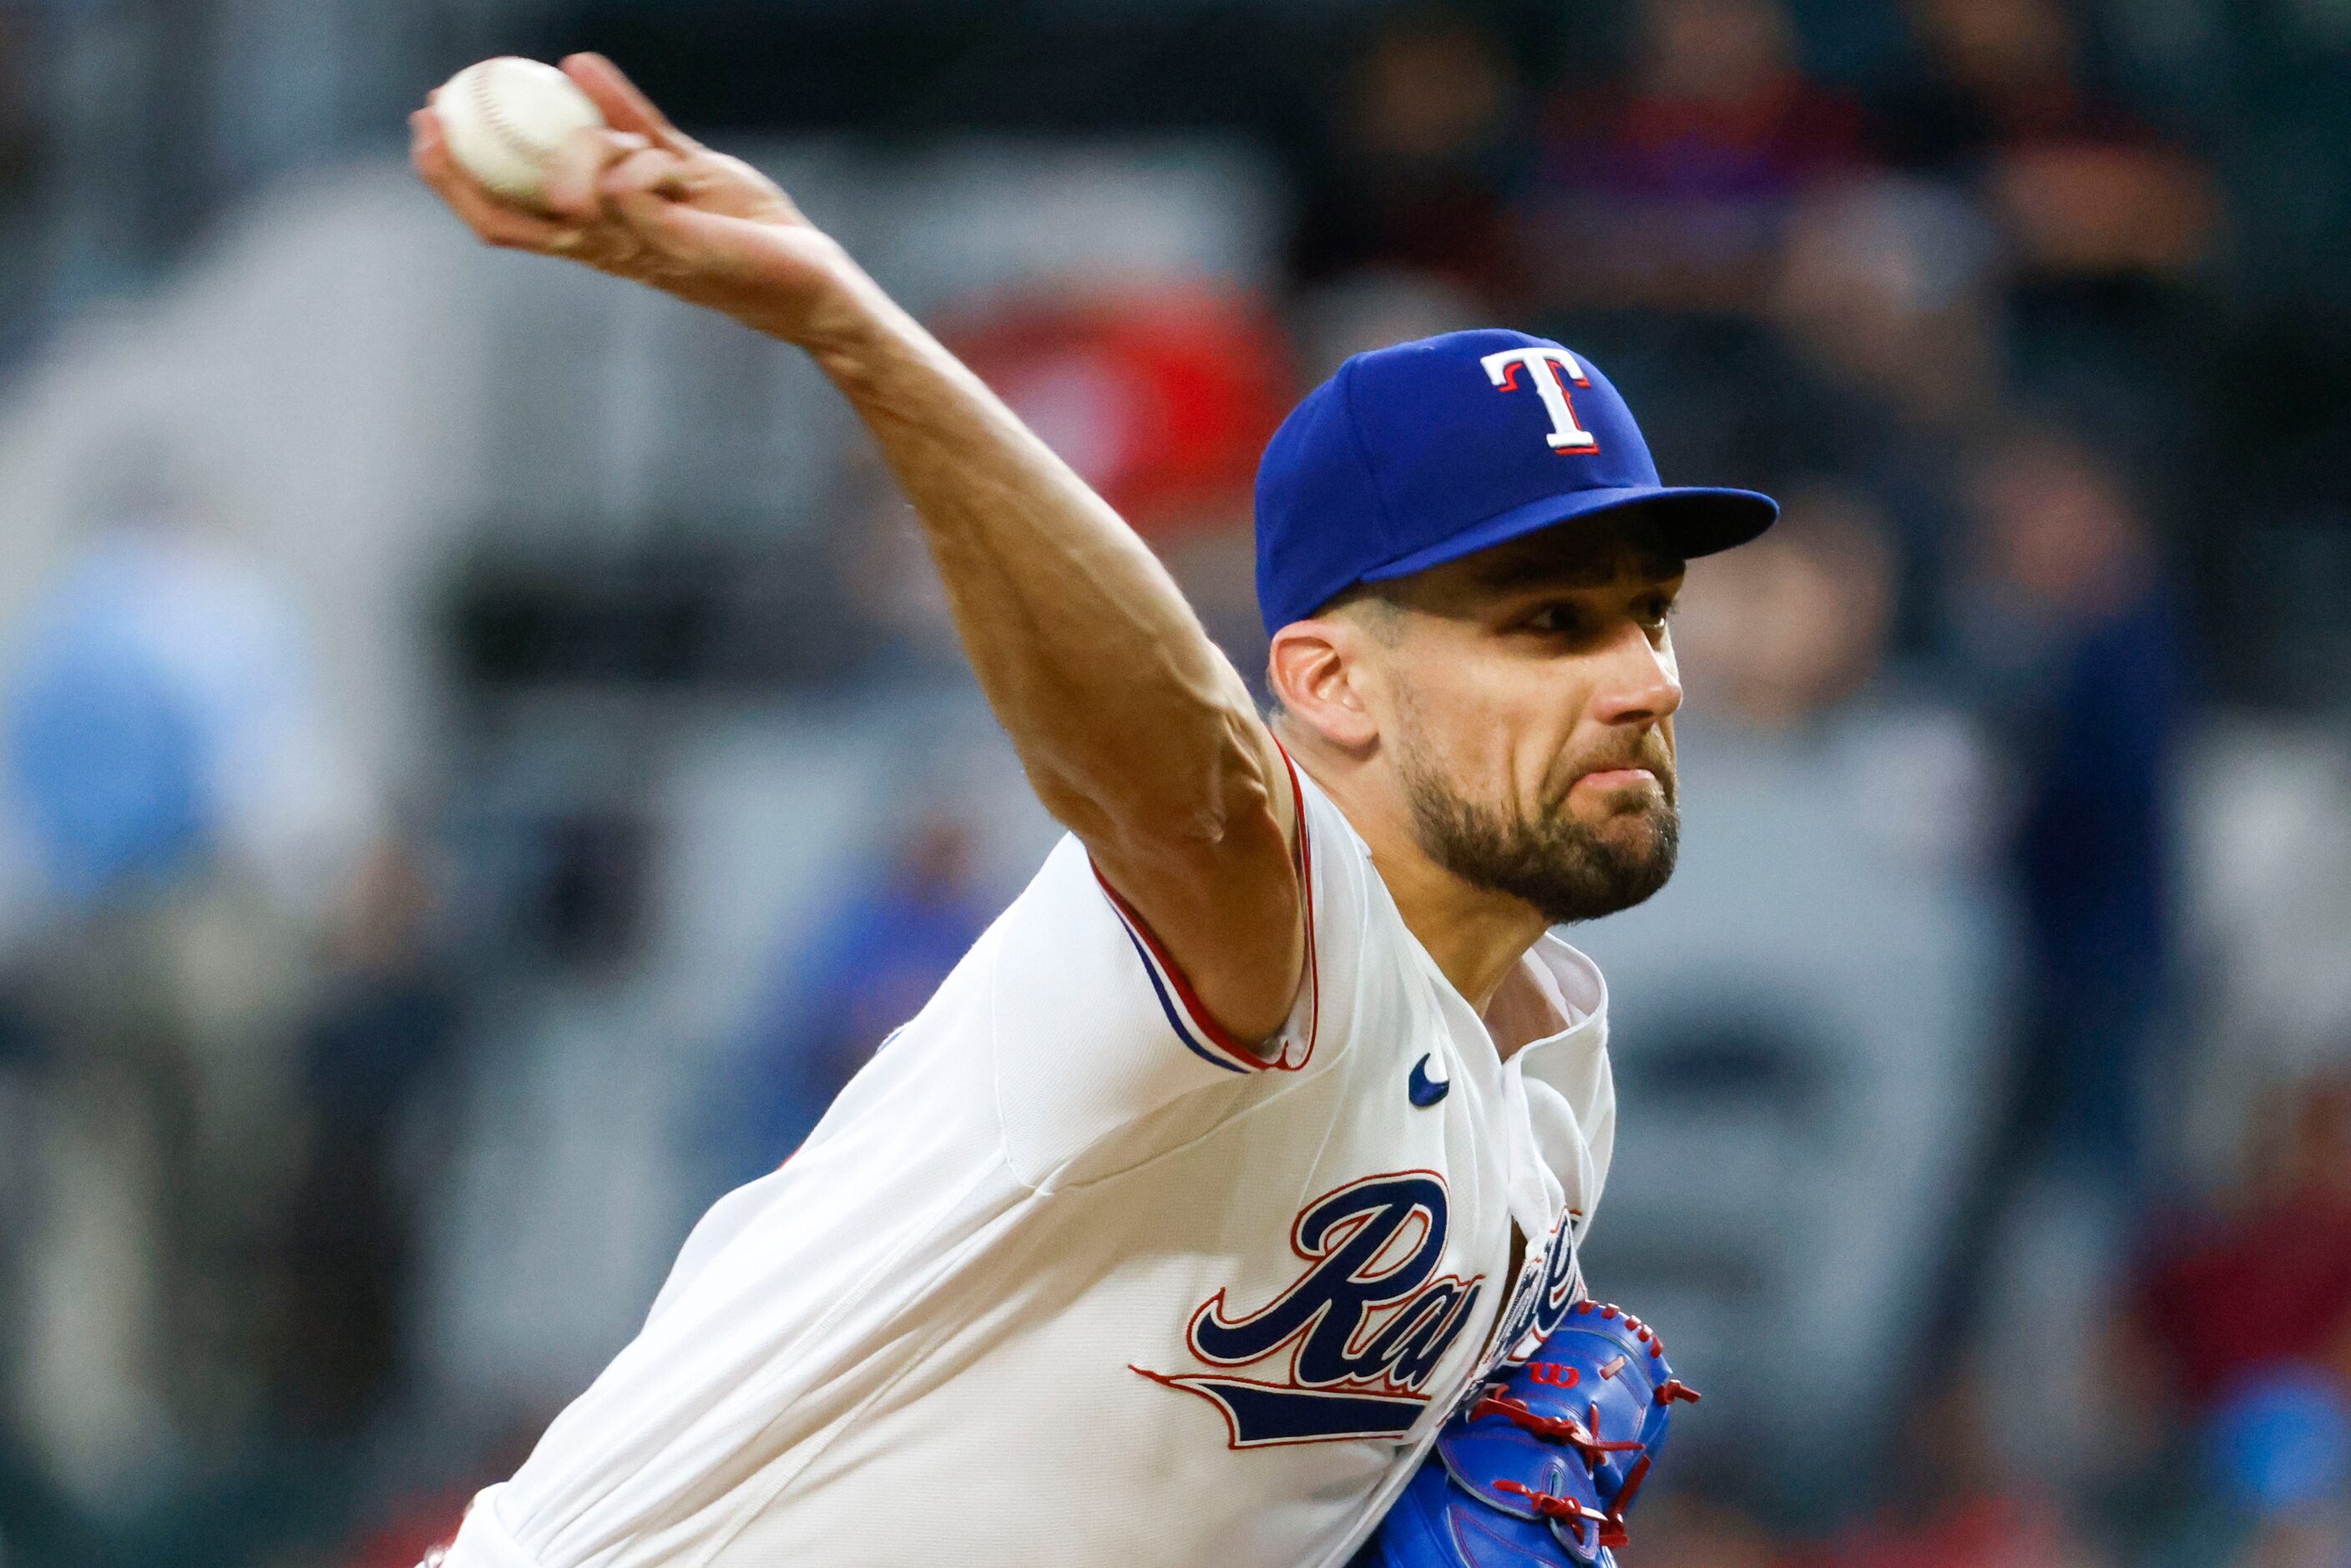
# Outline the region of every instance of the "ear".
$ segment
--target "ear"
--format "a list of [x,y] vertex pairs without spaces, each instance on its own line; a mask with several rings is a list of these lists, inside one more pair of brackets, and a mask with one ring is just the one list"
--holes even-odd
[[1361,627],[1340,616],[1293,622],[1273,633],[1269,653],[1269,685],[1290,716],[1332,745],[1352,751],[1375,744],[1380,733],[1370,699],[1377,678],[1373,640]]

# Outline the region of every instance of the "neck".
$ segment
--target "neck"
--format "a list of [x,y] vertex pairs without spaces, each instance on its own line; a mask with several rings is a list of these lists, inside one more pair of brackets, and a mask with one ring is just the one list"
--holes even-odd
[[1548,928],[1541,915],[1520,899],[1468,883],[1431,858],[1422,847],[1406,802],[1387,771],[1286,730],[1282,736],[1294,758],[1331,797],[1371,849],[1372,859],[1406,925],[1456,989],[1482,1017],[1521,958]]

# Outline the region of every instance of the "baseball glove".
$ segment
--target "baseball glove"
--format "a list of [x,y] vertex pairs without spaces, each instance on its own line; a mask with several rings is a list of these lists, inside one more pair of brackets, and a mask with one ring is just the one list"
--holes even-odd
[[1613,1550],[1625,1542],[1625,1517],[1664,1445],[1673,1404],[1699,1396],[1673,1377],[1656,1332],[1616,1308],[1586,1301],[1576,1304],[1529,1360],[1489,1379],[1446,1425],[1433,1451],[1353,1568],[1614,1568]]

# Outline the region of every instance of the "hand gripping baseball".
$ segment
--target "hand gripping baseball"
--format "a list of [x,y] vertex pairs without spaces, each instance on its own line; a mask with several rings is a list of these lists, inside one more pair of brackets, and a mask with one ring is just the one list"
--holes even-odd
[[502,199],[474,180],[452,159],[434,110],[429,106],[412,116],[412,158],[419,173],[482,240],[494,246],[562,256],[721,311],[787,340],[808,343],[823,333],[827,308],[862,277],[837,245],[808,222],[783,191],[741,160],[714,152],[677,131],[611,63],[596,55],[574,55],[561,68],[602,111],[608,126],[574,131],[546,172],[538,210]]
[[1698,1396],[1673,1378],[1656,1332],[1617,1309],[1587,1301],[1578,1303],[1527,1362],[1486,1383],[1447,1423],[1433,1452],[1352,1568],[1614,1568],[1613,1548],[1625,1543],[1625,1518],[1665,1442],[1673,1404]]

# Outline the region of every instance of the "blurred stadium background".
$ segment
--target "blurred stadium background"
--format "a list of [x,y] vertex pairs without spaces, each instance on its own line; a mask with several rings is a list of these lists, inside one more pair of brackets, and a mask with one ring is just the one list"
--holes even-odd
[[693,1216],[726,1186],[774,1164],[1024,877],[1050,837],[959,664],[912,526],[841,408],[791,352],[597,277],[476,249],[404,173],[402,114],[456,66],[492,53],[604,48],[694,131],[754,155],[952,341],[1155,541],[1246,671],[1259,663],[1247,541],[1253,458],[1287,402],[1355,349],[1467,324],[1514,324],[1589,350],[1641,411],[1668,478],[1767,486],[1791,502],[1772,540],[1695,572],[1686,612],[1685,869],[1653,904],[1577,935],[1613,977],[1625,1132],[1588,1262],[1596,1289],[1658,1321],[1708,1402],[1686,1422],[1631,1568],[2336,1567],[2351,1560],[2351,2],[2320,0],[1479,0],[1408,8],[1339,0],[0,0],[0,1564],[406,1568],[627,1336]]

